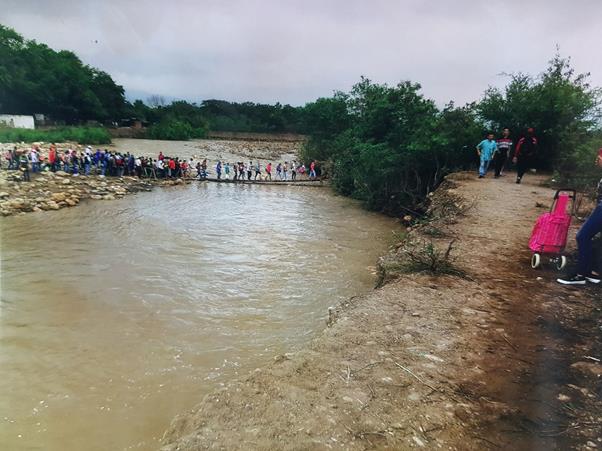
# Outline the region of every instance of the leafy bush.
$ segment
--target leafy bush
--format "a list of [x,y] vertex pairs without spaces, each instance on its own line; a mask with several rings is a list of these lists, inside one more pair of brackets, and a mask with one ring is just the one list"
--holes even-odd
[[402,212],[407,207],[418,205],[446,174],[471,162],[474,156],[474,147],[481,138],[482,127],[477,120],[474,105],[456,109],[451,103],[442,111],[438,110],[433,102],[420,95],[420,85],[409,82],[403,82],[393,87],[373,83],[364,77],[348,94],[338,93],[330,99],[320,99],[306,106],[306,121],[309,132],[309,139],[301,153],[304,161],[315,160],[332,162],[332,180],[334,188],[340,193],[362,200],[368,208],[396,215]]
[[487,90],[482,101],[457,108],[452,102],[440,110],[420,93],[420,85],[406,81],[395,86],[376,84],[364,78],[348,93],[336,93],[332,98],[320,99],[305,106],[305,123],[309,138],[301,154],[304,161],[317,160],[330,166],[333,186],[339,193],[360,199],[369,208],[396,215],[408,208],[417,208],[425,198],[441,181],[446,174],[459,169],[476,168],[477,162],[475,147],[488,129],[500,132],[505,127],[510,127],[515,144],[528,127],[534,127],[539,140],[540,150],[536,167],[555,170],[557,178],[579,188],[593,183],[592,166],[596,150],[602,142],[602,132],[600,128],[602,90],[589,86],[586,74],[575,74],[568,60],[556,55],[550,62],[548,67],[538,78],[523,74],[513,75],[504,92],[493,87]]
[[111,137],[107,130],[99,127],[59,127],[61,128],[43,129],[35,129],[37,130],[14,128],[0,128],[0,142],[34,142],[38,141],[43,142],[66,142],[73,141],[82,144],[107,144],[111,142]]
[[189,123],[183,120],[171,119],[167,119],[150,127],[147,131],[147,137],[151,139],[172,140],[187,140],[195,138],[202,138],[206,136],[208,130],[204,127],[194,127]]
[[[556,170],[563,174],[579,172],[581,163],[593,161],[592,140],[595,134],[600,132],[600,103],[602,92],[599,88],[593,88],[587,83],[588,74],[576,74],[570,65],[570,59],[561,57],[557,53],[542,74],[536,77],[518,73],[510,76],[510,81],[503,92],[496,88],[488,89],[478,107],[481,116],[494,130],[509,127],[512,131],[516,142],[528,127],[533,127],[539,140],[538,167]],[[592,158],[587,157],[587,153],[592,153]]]

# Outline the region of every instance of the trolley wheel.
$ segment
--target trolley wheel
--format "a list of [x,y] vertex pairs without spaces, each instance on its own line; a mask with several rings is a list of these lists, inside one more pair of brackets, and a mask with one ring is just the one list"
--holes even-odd
[[532,256],[531,261],[531,267],[534,269],[538,268],[540,266],[541,262],[541,258],[540,254],[536,253],[535,252]]
[[556,268],[559,272],[560,271],[565,268],[565,267],[567,263],[567,257],[563,255],[562,255],[557,258],[555,264],[556,264]]

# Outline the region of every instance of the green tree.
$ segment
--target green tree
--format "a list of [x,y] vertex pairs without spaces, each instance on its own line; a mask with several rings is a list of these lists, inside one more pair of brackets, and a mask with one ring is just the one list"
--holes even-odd
[[330,168],[334,187],[340,193],[360,199],[370,208],[396,214],[403,212],[405,207],[415,207],[438,184],[444,175],[470,161],[467,145],[474,149],[474,144],[482,132],[473,107],[455,108],[451,103],[441,113],[432,101],[420,94],[420,85],[405,81],[393,87],[383,84],[376,84],[363,77],[353,88],[349,94],[337,93],[331,98],[319,100],[305,106],[305,126],[310,136],[302,154],[305,160],[318,159],[325,166]]
[[591,139],[593,133],[600,125],[600,89],[591,87],[587,81],[588,74],[576,74],[568,59],[556,54],[542,74],[535,78],[525,74],[511,75],[509,83],[503,91],[495,88],[488,89],[478,107],[481,118],[494,129],[500,130],[504,127],[509,127],[514,133],[515,141],[530,127],[534,128],[540,144],[540,151],[538,157],[538,165],[544,169],[570,170],[575,164],[573,150],[581,144]]
[[71,123],[89,120],[100,120],[119,119],[125,110],[126,105],[123,88],[115,83],[108,74],[83,64],[81,60],[73,53],[68,51],[56,51],[43,44],[30,40],[26,40],[12,29],[0,25],[0,107],[3,112],[22,114],[44,113],[56,119]]

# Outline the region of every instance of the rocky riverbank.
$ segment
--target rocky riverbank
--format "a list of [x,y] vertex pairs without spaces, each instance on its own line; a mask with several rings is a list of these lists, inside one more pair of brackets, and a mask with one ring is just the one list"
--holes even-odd
[[87,199],[98,200],[113,200],[129,194],[141,191],[149,191],[155,186],[170,186],[187,183],[183,179],[167,180],[156,180],[142,179],[132,177],[73,176],[61,171],[55,173],[49,172],[44,172],[40,174],[31,174],[31,182],[22,181],[21,171],[1,170],[0,175],[0,215],[5,216],[50,210],[57,210],[78,205],[82,201]]
[[[602,446],[602,402],[599,396],[602,380],[600,329],[602,325],[599,287],[565,288],[556,283],[553,269],[530,270],[527,243],[534,220],[554,194],[533,176],[518,186],[508,179],[476,179],[472,173],[443,185],[448,194],[435,193],[431,211],[439,211],[438,220],[412,229],[407,238],[424,247],[397,245],[384,263],[383,287],[329,311],[328,326],[304,351],[276,356],[273,363],[227,385],[204,398],[194,409],[179,416],[164,436],[164,451],[214,449],[321,449],[409,449],[414,448],[464,450],[505,449],[567,449],[592,450]],[[430,267],[440,273],[410,272]],[[456,211],[452,217],[444,210]]]

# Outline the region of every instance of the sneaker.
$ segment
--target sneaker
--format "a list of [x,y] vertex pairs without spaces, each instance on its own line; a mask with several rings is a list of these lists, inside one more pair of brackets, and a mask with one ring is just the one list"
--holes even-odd
[[478,178],[481,179],[485,177],[483,175],[479,175]]
[[516,184],[520,184],[521,182],[521,178],[517,178],[516,180]]
[[573,276],[565,278],[561,278],[557,279],[557,282],[564,285],[585,285],[586,283],[586,277],[577,274]]
[[600,275],[595,275],[597,274],[590,273],[589,275],[585,276],[586,281],[590,283],[597,284],[599,284],[602,280]]

